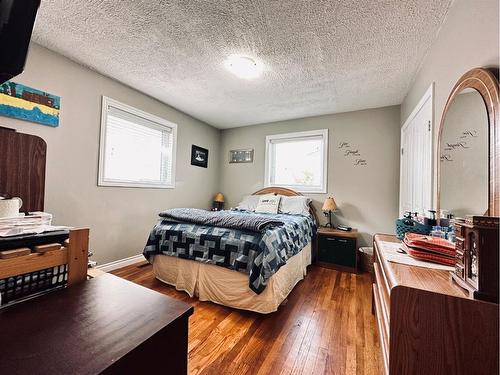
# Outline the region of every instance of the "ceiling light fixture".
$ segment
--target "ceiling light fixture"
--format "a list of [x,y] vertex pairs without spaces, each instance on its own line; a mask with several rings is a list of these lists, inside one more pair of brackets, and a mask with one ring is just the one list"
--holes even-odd
[[253,59],[249,57],[232,55],[224,63],[225,67],[232,73],[240,78],[249,79],[257,78],[261,74],[262,70],[262,66]]

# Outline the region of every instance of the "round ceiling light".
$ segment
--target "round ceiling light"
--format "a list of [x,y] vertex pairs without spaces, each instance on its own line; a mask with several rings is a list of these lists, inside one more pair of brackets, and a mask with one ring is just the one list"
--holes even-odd
[[252,79],[257,77],[261,74],[262,70],[262,66],[253,59],[249,57],[232,55],[224,63],[225,67],[232,73],[237,76],[241,78],[248,79]]

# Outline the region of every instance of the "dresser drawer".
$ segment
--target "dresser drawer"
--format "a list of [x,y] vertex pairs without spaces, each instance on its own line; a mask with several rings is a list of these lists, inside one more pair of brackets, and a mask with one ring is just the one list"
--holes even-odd
[[461,279],[464,279],[464,269],[463,265],[461,265],[457,263],[455,266],[455,270],[454,271],[457,276]]
[[465,234],[465,227],[462,226],[458,224],[455,224],[455,229],[454,229],[456,238],[457,237],[461,237],[463,238]]
[[463,252],[465,247],[465,244],[463,239],[458,237],[455,240],[455,247],[457,251],[459,251]]
[[385,318],[382,312],[381,303],[379,296],[378,288],[377,284],[373,284],[372,287],[373,299],[377,326],[379,334],[379,341],[382,352],[382,356],[384,371],[384,375],[388,375],[389,373],[390,349],[388,331],[385,329],[388,323]]
[[321,262],[329,263],[352,268],[356,267],[356,239],[328,236],[319,236],[318,241],[318,260]]

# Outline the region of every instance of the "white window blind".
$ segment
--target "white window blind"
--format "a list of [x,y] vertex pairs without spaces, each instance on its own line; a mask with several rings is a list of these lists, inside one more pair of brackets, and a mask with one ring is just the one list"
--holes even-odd
[[109,98],[103,97],[103,110],[101,130],[100,160],[99,171],[99,186],[121,186],[170,188],[174,187],[175,179],[175,157],[176,125],[165,120],[138,110],[115,101]]
[[298,191],[324,193],[326,192],[327,170],[327,158],[328,130],[323,130],[276,135],[266,137],[266,186],[279,186],[292,188]]

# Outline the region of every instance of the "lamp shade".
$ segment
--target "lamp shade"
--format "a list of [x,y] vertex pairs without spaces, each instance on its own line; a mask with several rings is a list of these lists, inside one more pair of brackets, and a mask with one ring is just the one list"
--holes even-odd
[[333,198],[334,197],[330,197],[326,198],[322,207],[322,211],[326,211],[324,212],[331,211],[335,211],[337,208],[337,206]]
[[220,192],[218,193],[217,193],[214,199],[215,202],[224,203],[224,195]]

